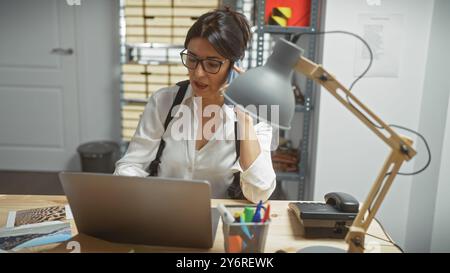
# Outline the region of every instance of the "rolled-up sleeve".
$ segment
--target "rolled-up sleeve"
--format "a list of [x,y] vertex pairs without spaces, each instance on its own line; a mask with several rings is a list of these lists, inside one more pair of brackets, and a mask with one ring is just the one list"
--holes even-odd
[[240,183],[243,194],[248,200],[254,203],[258,203],[261,199],[263,202],[267,201],[275,189],[276,185],[276,177],[271,158],[272,127],[265,123],[261,122],[254,126],[259,143],[261,152],[255,160],[247,170],[243,171],[238,159],[233,168],[241,171],[241,179]]
[[151,96],[140,119],[138,126],[134,135],[131,140],[126,153],[116,164],[115,175],[130,176],[137,176],[144,177],[148,176],[147,168],[156,155],[157,149],[160,143],[161,137],[165,131],[161,120],[161,116],[158,110],[158,92]]

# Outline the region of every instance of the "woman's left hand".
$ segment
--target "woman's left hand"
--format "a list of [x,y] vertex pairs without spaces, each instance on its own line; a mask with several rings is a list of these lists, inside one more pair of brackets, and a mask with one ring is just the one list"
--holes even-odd
[[238,120],[239,125],[240,124],[243,124],[247,126],[249,125],[253,125],[253,120],[251,116],[240,108],[240,107],[235,106],[234,109],[235,114],[236,112],[236,116]]

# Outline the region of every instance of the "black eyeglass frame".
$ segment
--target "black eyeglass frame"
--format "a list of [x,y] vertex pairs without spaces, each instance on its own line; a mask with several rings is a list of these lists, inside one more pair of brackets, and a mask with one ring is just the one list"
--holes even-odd
[[[182,50],[180,53],[181,60],[183,65],[190,70],[194,70],[197,69],[199,63],[200,63],[204,71],[210,74],[218,74],[223,64],[228,60],[222,61],[209,58],[202,58],[204,59],[199,58],[194,55],[187,53],[187,49]],[[217,72],[210,72],[206,70],[203,61],[207,61],[205,60],[210,61],[217,62],[219,65]],[[193,58],[196,59],[196,63],[194,68],[191,68],[186,65],[183,60],[183,56],[188,56]]]

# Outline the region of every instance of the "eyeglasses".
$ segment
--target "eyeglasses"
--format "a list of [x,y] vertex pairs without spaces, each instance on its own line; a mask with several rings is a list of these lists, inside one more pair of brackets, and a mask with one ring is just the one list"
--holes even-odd
[[190,70],[195,70],[200,62],[204,71],[211,74],[215,74],[219,72],[221,67],[226,61],[221,61],[212,59],[204,58],[206,59],[201,59],[191,54],[187,53],[185,48],[180,54],[183,65]]

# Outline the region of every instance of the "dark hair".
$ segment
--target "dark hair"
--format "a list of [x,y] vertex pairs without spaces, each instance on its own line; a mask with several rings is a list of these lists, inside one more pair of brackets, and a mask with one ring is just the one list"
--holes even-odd
[[184,45],[186,49],[191,39],[200,37],[208,40],[220,55],[234,62],[244,59],[244,57],[251,34],[249,25],[244,15],[238,12],[232,11],[228,6],[224,9],[218,9],[207,13],[200,16],[196,22],[192,25],[187,34]]

